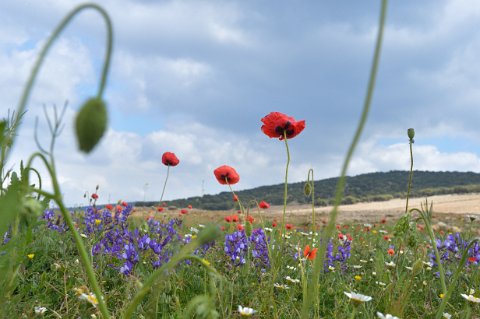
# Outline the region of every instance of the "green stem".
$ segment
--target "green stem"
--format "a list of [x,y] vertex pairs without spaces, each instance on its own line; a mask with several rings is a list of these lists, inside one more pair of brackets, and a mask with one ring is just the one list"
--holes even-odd
[[[464,266],[466,262],[467,258],[468,252],[472,247],[473,245],[479,241],[478,237],[477,239],[472,240],[466,248],[462,255],[462,257],[455,273],[450,283],[448,291],[446,292],[438,310],[437,309],[436,319],[440,319],[442,316],[445,308],[452,294],[454,289],[457,289],[457,282],[461,274],[464,270]],[[466,301],[467,303],[470,301]],[[439,262],[438,259],[437,262]]]
[[290,154],[289,150],[287,134],[286,129],[284,132],[284,140],[286,149],[287,159],[285,172],[284,191],[284,200],[282,218],[282,251],[285,242],[285,238],[286,228],[285,219],[287,203],[288,191],[288,173],[290,161]]
[[346,175],[347,169],[368,117],[370,107],[373,95],[380,57],[383,34],[387,8],[388,0],[382,0],[380,17],[375,49],[366,96],[361,117],[353,139],[349,148],[341,171],[341,175],[337,184],[336,189],[335,203],[330,215],[329,222],[322,236],[322,240],[319,246],[319,250],[314,265],[313,277],[307,295],[307,301],[303,303],[302,310],[302,318],[309,318],[310,307],[312,299],[316,293],[320,273],[324,263],[326,248],[331,237],[334,229],[338,212],[338,207],[343,196],[346,179]]
[[110,316],[93,269],[90,259],[82,239],[76,230],[70,214],[63,203],[62,196],[57,177],[53,160],[49,163],[44,154],[37,152],[32,154],[27,163],[27,168],[30,167],[34,159],[38,157],[44,164],[51,178],[53,189],[53,195],[40,189],[32,189],[37,193],[52,199],[56,202],[64,219],[73,235],[74,240],[80,256],[80,259],[85,269],[89,282],[94,293],[97,298],[99,309],[102,314],[103,318],[108,319]]
[[314,242],[316,237],[315,232],[316,234],[316,222],[315,205],[315,201],[314,182],[315,184],[314,177],[314,173],[313,169],[310,169],[308,173],[307,181],[310,185],[311,189],[312,207],[312,245]]
[[112,24],[109,15],[103,8],[96,4],[87,3],[78,6],[74,9],[65,17],[63,19],[55,29],[43,47],[35,63],[23,92],[19,103],[17,107],[17,111],[12,132],[12,136],[15,136],[20,122],[20,118],[23,114],[39,70],[48,52],[51,47],[60,34],[72,19],[75,16],[80,12],[86,9],[93,9],[100,13],[106,24],[107,30],[107,34],[105,58],[101,75],[101,80],[99,84],[97,96],[100,100],[102,96],[105,88],[111,59],[113,42],[113,33]]
[[436,242],[436,240],[435,236],[431,227],[430,221],[423,211],[416,209],[412,209],[411,212],[415,211],[419,213],[421,217],[424,221],[426,229],[432,243],[432,244],[434,251],[439,270],[440,276],[440,280],[442,288],[442,292],[445,296],[447,294],[446,281],[445,276],[445,272],[442,264],[441,259]]
[[163,188],[160,200],[160,205],[162,202],[163,198],[167,183],[169,176],[170,165],[167,165],[167,173]]
[[[147,279],[143,284],[143,285],[130,302],[122,316],[122,318],[128,319],[133,318],[133,314],[140,303],[153,286],[160,278],[164,276],[176,265],[181,261],[186,258],[190,258],[189,254],[196,249],[199,245],[199,241],[196,240],[191,242],[182,248],[177,254],[173,255],[169,262],[165,264],[161,267],[154,271]],[[202,265],[207,268],[211,271],[211,267],[209,267],[202,262]],[[198,259],[192,258],[194,260]]]
[[411,138],[409,142],[410,152],[410,169],[408,187],[407,191],[406,204],[405,213],[409,212],[408,211],[409,198],[410,196],[412,182],[413,172],[413,152],[412,147],[413,141]]

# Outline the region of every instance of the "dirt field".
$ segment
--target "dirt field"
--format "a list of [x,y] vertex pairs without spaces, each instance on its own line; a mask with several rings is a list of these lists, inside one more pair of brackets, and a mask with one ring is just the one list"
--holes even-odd
[[[389,201],[381,202],[362,203],[341,206],[338,218],[338,222],[366,222],[373,223],[378,222],[384,217],[390,220],[396,220],[405,212],[405,199],[394,199]],[[434,219],[437,221],[443,221],[447,222],[456,221],[455,225],[467,215],[477,215],[480,220],[480,194],[468,194],[464,195],[443,195],[433,196],[428,198],[429,202],[433,202]],[[298,226],[307,225],[311,222],[312,210],[311,206],[305,205],[288,205],[286,214],[287,222],[291,222]],[[195,208],[189,211],[187,220],[191,223],[203,223],[211,221],[217,222],[222,221],[225,216],[234,213],[231,211],[212,211],[196,210]],[[275,219],[280,220],[282,213],[282,206],[273,206],[266,210],[259,210],[255,209],[251,211],[252,215],[257,219],[271,220]],[[327,220],[332,207],[315,207],[317,225]],[[410,208],[421,208],[421,203],[425,203],[425,198],[412,198],[409,203]],[[140,217],[147,217],[149,213],[147,209],[137,208],[135,215]],[[164,214],[171,215],[178,215],[180,210],[176,210],[169,210]]]

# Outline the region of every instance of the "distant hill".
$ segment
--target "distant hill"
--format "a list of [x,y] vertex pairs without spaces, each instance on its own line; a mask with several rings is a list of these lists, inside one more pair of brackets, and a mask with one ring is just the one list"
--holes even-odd
[[[348,204],[369,201],[382,201],[394,198],[402,198],[406,196],[409,171],[390,171],[364,174],[347,178],[343,203]],[[443,194],[455,194],[480,192],[480,174],[472,172],[450,172],[414,171],[412,187],[412,197],[419,197]],[[234,207],[231,192],[223,192],[218,194],[167,201],[167,205],[181,208],[190,205],[196,208],[214,210],[228,210]],[[236,192],[244,204],[252,200],[264,200],[273,205],[283,205],[283,198],[284,184],[270,185]],[[329,205],[333,202],[335,187],[339,178],[329,178],[315,181],[315,199],[316,205],[323,206]],[[311,199],[304,194],[304,182],[288,184],[288,203],[311,203]],[[158,205],[158,202],[137,202],[136,206],[151,206]]]

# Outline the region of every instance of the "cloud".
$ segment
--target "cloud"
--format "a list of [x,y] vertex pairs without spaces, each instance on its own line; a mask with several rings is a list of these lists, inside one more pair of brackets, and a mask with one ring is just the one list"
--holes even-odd
[[[213,3],[206,1],[157,1],[109,0],[102,3],[111,15],[115,30],[115,49],[106,95],[110,119],[108,133],[93,154],[86,156],[77,153],[72,123],[76,111],[84,100],[95,93],[103,57],[104,25],[95,12],[85,12],[74,21],[50,53],[37,81],[11,162],[17,164],[36,149],[32,139],[34,116],[42,115],[41,104],[61,106],[68,99],[65,132],[57,143],[58,169],[67,202],[80,203],[84,192],[100,184],[101,198],[134,200],[143,198],[154,199],[161,191],[165,170],[159,160],[164,151],[176,152],[182,164],[173,169],[165,197],[170,198],[199,195],[203,187],[207,193],[225,191],[213,178],[212,170],[223,164],[234,166],[241,175],[241,182],[235,187],[244,188],[283,182],[285,165],[285,150],[282,142],[267,138],[260,131],[260,119],[271,111],[279,111],[308,122],[305,131],[290,142],[292,161],[290,171],[290,181],[304,181],[309,168],[315,168],[315,178],[338,176],[343,159],[358,121],[365,93],[377,27],[378,4],[352,4],[312,2],[302,7],[283,0],[274,7],[265,4],[240,1]],[[478,85],[480,66],[476,58],[480,49],[480,32],[476,26],[480,13],[473,1],[432,1],[392,3],[389,11],[379,75],[369,120],[348,173],[353,174],[380,170],[409,169],[406,128],[416,128],[415,169],[479,171],[478,163],[480,134],[478,128],[480,93]],[[2,115],[15,106],[41,46],[55,25],[74,3],[57,0],[30,2],[5,0],[0,3],[0,90]],[[41,121],[40,132],[46,132],[47,126]]]

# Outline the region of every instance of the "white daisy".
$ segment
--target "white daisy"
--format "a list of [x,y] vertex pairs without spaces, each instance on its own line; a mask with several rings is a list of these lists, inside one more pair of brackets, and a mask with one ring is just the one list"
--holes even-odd
[[43,315],[47,310],[47,308],[46,307],[36,306],[35,305],[34,310],[35,314],[38,315]]
[[462,297],[467,300],[471,302],[478,303],[480,303],[480,298],[475,297],[472,295],[461,294]]
[[343,293],[348,297],[355,303],[362,303],[367,302],[372,300],[372,297],[353,292],[348,293],[346,292]]
[[257,312],[257,311],[251,308],[246,307],[242,307],[240,304],[238,307],[238,311],[242,317],[243,316],[246,317],[251,316],[255,313]]
[[285,279],[290,282],[295,283],[300,283],[300,280],[298,279],[294,279],[289,276],[286,276]]
[[385,315],[380,312],[378,312],[376,313],[378,318],[383,319],[400,319],[400,318],[389,314],[385,314]]

